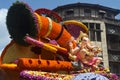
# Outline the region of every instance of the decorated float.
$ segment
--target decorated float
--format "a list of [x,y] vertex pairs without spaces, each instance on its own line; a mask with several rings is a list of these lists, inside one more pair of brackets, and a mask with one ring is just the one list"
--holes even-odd
[[1,55],[0,69],[4,72],[3,80],[118,80],[118,78],[115,74],[111,73],[110,73],[109,69],[103,68],[105,67],[101,64],[102,62],[102,58],[97,56],[97,54],[99,54],[103,51],[96,45],[92,45],[90,40],[88,36],[88,28],[81,22],[76,21],[74,20],[62,21],[62,18],[55,12],[51,10],[43,8],[38,9],[34,11],[26,3],[17,1],[9,8],[7,16],[7,23],[6,21],[8,31],[10,35],[11,41],[4,49]]

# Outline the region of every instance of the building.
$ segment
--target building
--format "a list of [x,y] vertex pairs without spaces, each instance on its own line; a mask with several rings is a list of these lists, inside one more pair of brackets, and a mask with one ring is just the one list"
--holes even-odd
[[56,7],[56,8],[52,10],[56,12],[62,17],[63,21],[70,20],[77,20],[83,22],[88,27],[89,31],[89,36],[91,40],[92,41],[97,45],[102,48],[103,52],[102,51],[102,55],[98,55],[103,57],[103,65],[110,68],[111,72],[115,73],[120,76],[120,44],[120,20],[117,20],[116,17],[120,12],[120,10],[111,8],[96,4],[80,3],[72,3],[74,4],[70,4]]

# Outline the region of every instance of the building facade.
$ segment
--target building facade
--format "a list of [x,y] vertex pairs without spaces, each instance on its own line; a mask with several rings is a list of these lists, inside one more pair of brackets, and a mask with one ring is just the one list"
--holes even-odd
[[62,17],[63,21],[70,20],[76,20],[82,22],[87,26],[89,30],[89,34],[90,40],[94,42],[94,44],[95,44],[102,48],[103,52],[102,51],[102,55],[97,55],[100,56],[103,58],[103,64],[106,68],[110,68],[111,72],[116,73],[119,77],[120,75],[120,43],[120,20],[117,20],[116,17],[120,12],[120,10],[111,8],[109,7],[102,6],[97,4],[80,3],[72,3],[74,4],[70,4],[56,7],[56,8],[52,10],[56,12]]

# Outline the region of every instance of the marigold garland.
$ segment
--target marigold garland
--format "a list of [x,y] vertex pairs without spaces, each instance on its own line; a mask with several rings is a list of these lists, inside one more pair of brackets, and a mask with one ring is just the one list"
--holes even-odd
[[52,27],[52,20],[48,17],[47,16],[49,23],[49,27],[48,31],[44,37],[46,37],[51,33]]
[[38,25],[38,35],[40,39],[40,32],[42,28],[42,24],[40,16],[36,13],[33,13],[36,15],[38,22],[37,21]]
[[47,60],[39,59],[25,58],[21,58],[18,60],[17,67],[21,70],[26,70],[24,69],[33,70],[37,70],[50,71],[54,71],[52,72],[57,71],[70,71],[74,70],[74,68],[71,63],[71,62],[64,61],[52,60]]

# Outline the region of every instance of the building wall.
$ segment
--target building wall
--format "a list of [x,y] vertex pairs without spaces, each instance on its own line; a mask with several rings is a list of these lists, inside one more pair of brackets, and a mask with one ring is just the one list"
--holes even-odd
[[[103,64],[106,68],[110,68],[111,71],[114,72],[120,76],[120,68],[117,68],[117,71],[115,68],[115,64],[117,67],[120,66],[120,61],[112,61],[112,62],[111,64],[110,57],[108,56],[112,55],[109,53],[111,53],[108,48],[109,46],[109,39],[106,33],[108,32],[106,32],[109,27],[106,26],[106,24],[112,25],[120,27],[120,21],[120,20],[115,19],[116,14],[118,14],[118,12],[116,12],[116,9],[107,8],[102,6],[98,6],[92,5],[95,7],[88,7],[88,5],[73,7],[70,5],[68,5],[66,9],[66,6],[65,8],[61,7],[63,8],[57,8],[60,10],[54,10],[60,14],[61,17],[62,15],[63,21],[70,20],[77,20],[86,24],[87,24],[88,28],[89,28],[91,23],[94,24],[100,24],[101,36],[101,41],[93,40],[93,44],[97,45],[102,48],[103,52],[102,51],[102,55],[98,55],[103,57]],[[116,54],[117,52],[120,57],[120,50],[118,49],[111,51],[113,52],[112,56],[114,56],[115,52]],[[90,30],[89,35],[91,38],[91,32]],[[118,39],[120,39],[120,35],[119,37],[115,37]],[[120,44],[120,41],[118,41],[118,44]],[[120,28],[118,29],[120,32]],[[114,36],[113,34],[112,36]],[[107,9],[104,9],[105,8]]]
[[[106,40],[107,42],[106,37],[106,27],[104,22],[103,21],[91,20],[81,20],[81,22],[86,23],[99,23],[100,25],[101,31],[102,29],[101,36],[101,42],[97,41],[93,41],[93,43],[101,48],[103,52],[102,51],[103,64],[107,69],[109,66],[108,54],[107,49],[107,44]],[[89,25],[88,26],[89,28]],[[100,56],[101,56],[101,55],[100,54]]]

